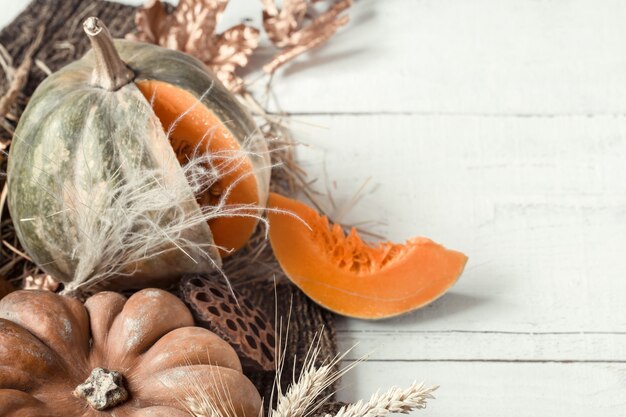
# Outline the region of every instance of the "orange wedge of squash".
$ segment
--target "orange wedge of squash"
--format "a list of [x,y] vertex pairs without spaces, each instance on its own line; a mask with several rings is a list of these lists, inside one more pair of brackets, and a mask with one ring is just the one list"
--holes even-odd
[[402,244],[387,242],[372,245],[364,242],[353,228],[346,236],[341,226],[331,223],[313,209],[302,203],[271,192],[268,203],[269,237],[274,253],[286,275],[308,296],[318,304],[341,315],[364,319],[382,319],[402,314],[425,306],[443,295],[456,281],[463,271],[468,257],[460,252],[449,250],[427,238],[413,238]]
[[[264,203],[260,186],[257,181],[253,164],[241,151],[241,147],[235,136],[209,108],[199,103],[197,98],[190,93],[170,84],[155,80],[142,80],[135,84],[151,103],[153,110],[161,122],[165,131],[170,132],[169,139],[180,163],[184,165],[196,150],[224,156],[214,158],[214,162],[220,172],[220,181],[197,200],[201,206],[217,204],[223,190],[229,190],[226,200],[226,206],[231,207],[248,205],[252,207],[260,206]],[[248,216],[217,217],[208,223],[216,245],[227,250],[220,250],[222,257],[229,255],[229,251],[240,249],[250,238],[257,224],[256,211],[252,209],[246,212],[240,209],[240,213]]]

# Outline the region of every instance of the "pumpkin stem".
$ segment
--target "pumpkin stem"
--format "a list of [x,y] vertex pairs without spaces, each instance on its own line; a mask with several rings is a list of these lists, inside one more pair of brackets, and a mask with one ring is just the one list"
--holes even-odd
[[124,402],[128,399],[129,395],[124,386],[123,377],[118,371],[111,371],[98,367],[93,369],[90,375],[85,382],[81,384],[75,389],[74,394],[76,397],[85,399],[94,409],[101,411],[118,405]]
[[117,90],[132,81],[135,75],[132,71],[121,58],[114,46],[112,37],[107,27],[96,17],[89,17],[84,21],[83,26],[85,32],[88,36],[92,46],[96,61],[91,80],[92,85],[111,91]]

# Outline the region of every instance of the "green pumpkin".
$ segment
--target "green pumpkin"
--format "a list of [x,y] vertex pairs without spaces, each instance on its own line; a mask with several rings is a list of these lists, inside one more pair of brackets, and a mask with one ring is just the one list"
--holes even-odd
[[[88,18],[84,26],[94,48],[82,58],[51,75],[37,88],[19,122],[10,151],[8,169],[8,205],[21,243],[33,259],[47,272],[64,283],[68,289],[135,288],[166,284],[184,273],[206,272],[220,265],[220,254],[202,208],[180,164],[190,156],[179,151],[196,143],[196,152],[208,152],[202,137],[182,137],[214,117],[218,125],[205,127],[220,131],[222,145],[240,152],[248,170],[247,189],[231,192],[235,197],[248,194],[260,211],[268,196],[270,164],[266,144],[249,114],[199,61],[183,53],[147,44],[111,39],[106,27],[95,18]],[[180,114],[181,125],[166,124],[155,111],[157,105],[169,112],[179,111],[174,105],[188,103],[190,96],[195,101],[189,114]],[[238,220],[230,218],[221,223],[223,240],[231,239],[227,230]],[[144,80],[151,80],[155,97],[147,100]],[[180,130],[178,152],[174,151],[171,141],[176,130]],[[170,86],[168,95],[159,98],[158,88]],[[253,230],[247,230],[235,240],[244,241]]]

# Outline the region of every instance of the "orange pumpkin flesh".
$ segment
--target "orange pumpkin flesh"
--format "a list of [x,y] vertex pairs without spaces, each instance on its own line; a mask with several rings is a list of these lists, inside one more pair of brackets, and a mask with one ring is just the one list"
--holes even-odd
[[[330,224],[327,218],[304,204],[271,192],[268,203],[270,228],[269,235],[274,253],[287,276],[311,298],[327,309],[346,316],[368,319],[379,319],[398,315],[423,306],[443,295],[456,281],[464,269],[468,257],[461,253],[447,249],[427,238],[412,238],[403,245],[386,242],[373,246],[363,242],[354,229],[346,236],[339,225]],[[271,209],[287,211],[299,217],[279,212]]]
[[[194,152],[206,152],[216,156],[212,160],[219,173],[220,181],[205,194],[198,199],[201,206],[214,205],[218,203],[222,193],[229,190],[226,200],[226,206],[250,205],[257,207],[261,203],[251,162],[246,156],[240,153],[241,147],[231,132],[212,111],[202,104],[190,93],[165,82],[153,80],[145,80],[135,82],[142,93],[152,104],[153,109],[167,133],[174,123],[169,139],[180,163],[185,164]],[[242,247],[248,240],[252,234],[256,225],[256,218],[236,216],[234,217],[219,217],[210,221],[209,224],[215,243],[226,250],[221,251],[223,256]],[[238,212],[242,214],[255,215],[255,210]]]

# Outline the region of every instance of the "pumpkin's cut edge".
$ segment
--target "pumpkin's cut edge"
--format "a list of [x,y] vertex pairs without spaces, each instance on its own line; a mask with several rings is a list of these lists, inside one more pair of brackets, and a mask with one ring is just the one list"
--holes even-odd
[[181,165],[196,156],[215,155],[210,158],[219,173],[216,183],[198,197],[198,205],[203,206],[212,206],[218,204],[222,194],[226,194],[225,209],[234,211],[230,215],[218,216],[208,222],[214,242],[220,249],[220,255],[224,257],[244,246],[253,234],[267,199],[267,192],[256,172],[264,167],[255,166],[255,161],[248,156],[240,140],[213,111],[190,92],[163,81],[145,79],[134,82],[151,105],[156,116],[160,120]]
[[[403,245],[385,243],[373,248],[369,244],[362,252],[358,246],[360,239],[354,231],[346,237],[338,226],[330,224],[314,210],[303,203],[272,193],[268,203],[268,217],[270,224],[269,236],[272,247],[281,267],[290,280],[315,302],[329,310],[345,316],[369,320],[390,318],[422,307],[438,299],[456,282],[463,271],[468,258],[460,252],[449,250],[427,238],[413,238]],[[345,260],[344,249],[357,260],[371,254],[388,263],[366,264],[366,271],[358,270],[359,265],[337,263],[336,251],[342,255],[338,258]],[[320,241],[327,242],[331,238],[337,238],[338,233],[341,240],[333,246],[333,254],[328,254],[328,247],[321,247]],[[393,256],[391,260],[379,255],[375,251],[382,251]],[[323,227],[328,227],[326,231],[319,231]]]

